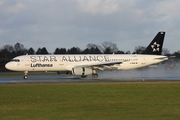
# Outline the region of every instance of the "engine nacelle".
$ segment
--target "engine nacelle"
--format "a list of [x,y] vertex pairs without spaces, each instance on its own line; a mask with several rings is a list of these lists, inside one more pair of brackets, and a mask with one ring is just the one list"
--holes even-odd
[[78,75],[85,76],[93,73],[92,70],[93,69],[82,67],[74,67],[76,68],[72,68],[72,74],[74,75]]

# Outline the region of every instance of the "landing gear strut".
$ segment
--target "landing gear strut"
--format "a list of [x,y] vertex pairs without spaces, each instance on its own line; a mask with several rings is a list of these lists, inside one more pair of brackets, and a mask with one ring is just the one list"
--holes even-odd
[[29,71],[24,71],[24,79],[27,79],[28,78],[28,74],[27,76],[28,72]]
[[98,75],[95,69],[94,71],[93,69],[92,78],[98,78]]

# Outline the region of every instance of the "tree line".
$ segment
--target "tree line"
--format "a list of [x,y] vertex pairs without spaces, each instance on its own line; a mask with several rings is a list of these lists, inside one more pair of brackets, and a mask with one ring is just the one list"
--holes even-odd
[[111,53],[120,54],[130,54],[130,51],[125,52],[123,51],[118,50],[117,45],[111,42],[103,42],[101,46],[99,45],[93,44],[91,43],[87,44],[86,49],[83,50],[78,47],[73,47],[68,49],[64,48],[56,48],[54,52],[53,53],[49,53],[46,47],[36,49],[38,50],[36,52],[32,47],[28,49],[24,47],[24,45],[20,43],[16,43],[15,45],[5,45],[0,48],[0,58],[3,59],[11,59],[17,56],[22,55],[28,54],[33,55],[37,54],[113,54]]
[[[17,43],[13,45],[5,45],[0,48],[0,61],[5,60],[9,60],[17,56],[22,55],[28,54],[32,55],[39,54],[114,54],[131,54],[130,50],[125,52],[126,51],[119,50],[116,44],[111,42],[104,42],[100,45],[93,44],[91,43],[87,44],[86,48],[83,50],[78,47],[73,47],[68,49],[64,48],[56,48],[53,53],[49,53],[46,47],[36,49],[38,50],[36,52],[32,47],[28,49],[24,47],[24,45],[20,43]],[[175,52],[171,54],[170,53],[168,49],[164,48],[163,49],[162,54],[165,55],[173,55],[179,58],[180,58],[180,51]],[[138,54],[142,53],[145,49],[147,47],[139,46],[137,47],[135,47],[134,52],[132,52],[132,54]]]

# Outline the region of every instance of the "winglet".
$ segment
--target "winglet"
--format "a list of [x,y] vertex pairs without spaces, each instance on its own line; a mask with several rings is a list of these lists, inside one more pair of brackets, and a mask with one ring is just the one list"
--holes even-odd
[[163,43],[164,42],[165,32],[161,31],[163,32],[158,32],[158,33],[149,45],[142,54],[148,54],[157,55],[161,55]]

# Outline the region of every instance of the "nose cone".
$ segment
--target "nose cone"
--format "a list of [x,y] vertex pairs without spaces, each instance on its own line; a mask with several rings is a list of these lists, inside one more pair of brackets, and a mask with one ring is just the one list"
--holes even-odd
[[5,67],[6,69],[11,70],[15,70],[13,69],[14,67],[13,63],[9,62],[5,65]]

